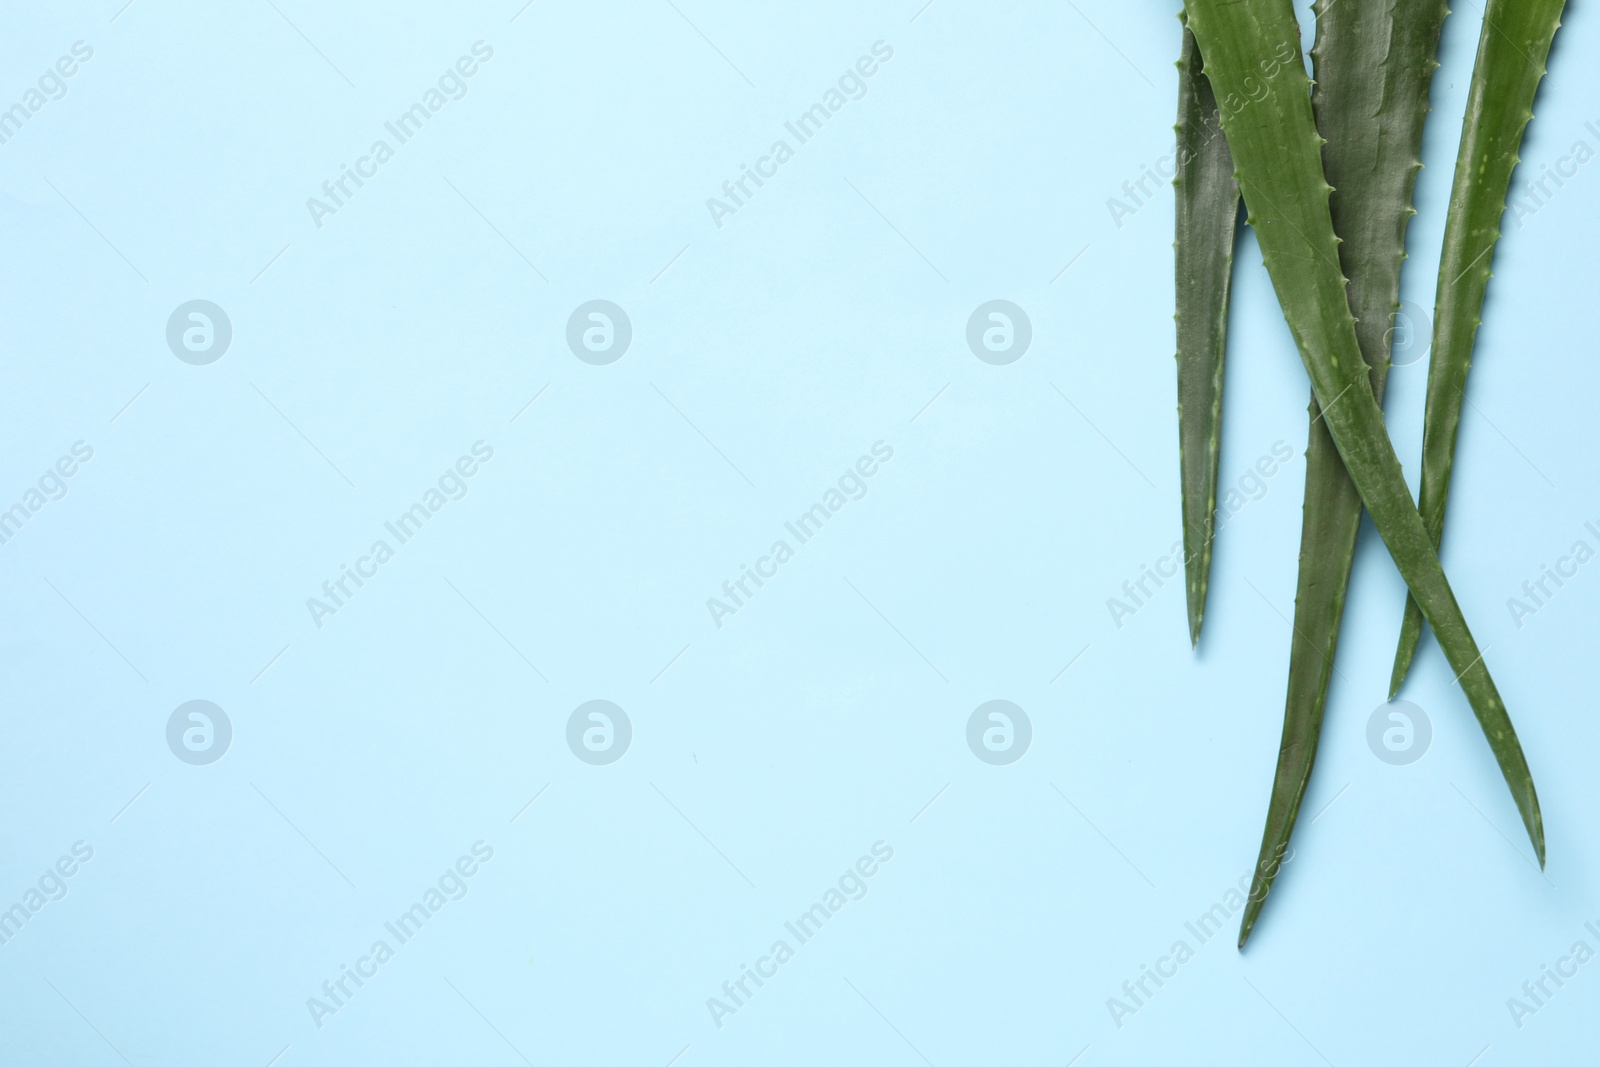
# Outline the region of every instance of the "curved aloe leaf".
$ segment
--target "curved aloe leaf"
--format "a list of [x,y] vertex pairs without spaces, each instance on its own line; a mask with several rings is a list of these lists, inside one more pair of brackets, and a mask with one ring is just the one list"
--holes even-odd
[[1291,0],[1185,0],[1190,25],[1206,61],[1206,71],[1221,106],[1222,118],[1250,221],[1330,433],[1367,510],[1452,665],[1496,757],[1542,866],[1545,852],[1542,822],[1533,782],[1511,721],[1453,594],[1425,526],[1413,503],[1370,385],[1347,296],[1346,281],[1337,262],[1338,251],[1306,74],[1301,63],[1297,24]]
[[1198,645],[1206,598],[1215,525],[1223,379],[1230,284],[1240,196],[1226,142],[1218,122],[1218,109],[1193,36],[1185,27],[1179,56],[1178,165],[1174,182],[1176,201],[1176,308],[1181,482],[1188,621],[1192,644]]
[[[1330,208],[1342,265],[1349,278],[1349,301],[1376,402],[1382,402],[1409,221],[1432,76],[1447,6],[1444,0],[1403,0],[1382,4],[1317,0],[1312,104],[1318,128],[1326,140],[1321,152],[1327,180],[1333,187]],[[1315,760],[1363,505],[1312,398],[1302,535],[1284,727],[1260,855],[1238,936],[1241,948],[1258,918],[1288,845]]]
[[[1470,89],[1447,218],[1437,291],[1424,424],[1423,458],[1419,509],[1435,547],[1441,542],[1454,451],[1473,344],[1491,272],[1490,263],[1518,150],[1564,5],[1563,0],[1488,0]],[[1414,600],[1408,600],[1391,679],[1391,699],[1404,681],[1420,637],[1423,614]]]

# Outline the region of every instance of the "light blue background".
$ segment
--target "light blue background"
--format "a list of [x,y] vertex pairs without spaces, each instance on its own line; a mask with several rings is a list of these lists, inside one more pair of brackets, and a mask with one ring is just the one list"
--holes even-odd
[[[95,55],[0,151],[0,506],[10,506],[78,439],[95,455],[1,550],[3,908],[80,839],[95,855],[0,952],[5,1064],[772,1064],[1529,1063],[1591,1058],[1600,964],[1590,964],[1518,1030],[1505,1003],[1599,921],[1594,635],[1600,568],[1592,565],[1519,629],[1505,602],[1600,520],[1592,444],[1599,174],[1592,164],[1500,243],[1463,426],[1445,562],[1518,726],[1544,802],[1551,862],[1541,878],[1488,748],[1430,638],[1405,689],[1435,730],[1421,762],[1389,767],[1367,748],[1366,720],[1383,698],[1404,589],[1370,527],[1363,535],[1319,762],[1289,864],[1246,954],[1186,931],[1254,862],[1279,736],[1299,533],[1307,384],[1248,233],[1239,251],[1221,476],[1233,485],[1280,440],[1295,456],[1221,533],[1201,651],[1190,652],[1177,581],[1118,629],[1105,602],[1179,538],[1169,192],[1115,225],[1105,202],[1171,148],[1179,4],[907,4],[511,1],[413,5],[111,2],[10,5],[0,26],[0,103],[11,104],[78,39]],[[1406,298],[1428,309],[1480,10],[1469,2],[1448,20],[1411,237]],[[1596,137],[1595,6],[1571,5],[1517,177]],[[336,616],[315,627],[305,602],[481,439],[495,458]],[[719,630],[704,605],[880,439],[895,453],[850,505]],[[495,856],[340,1012],[314,1025],[307,1002],[479,839]],[[880,839],[895,854],[825,929],[719,1029],[705,1004]],[[479,39],[494,57],[338,214],[315,226],[305,205]],[[704,205],[879,40],[894,57],[721,229]],[[635,339],[619,363],[590,367],[565,347],[567,315],[593,297],[625,307]],[[1026,308],[1035,339],[1019,363],[990,367],[965,347],[967,315],[995,297]],[[165,346],[168,314],[195,297],[226,308],[235,338],[219,363],[190,367]],[[635,737],[619,763],[590,767],[566,747],[566,717],[595,697],[626,708]],[[167,716],[197,697],[226,708],[235,736],[219,763],[190,767],[166,748]],[[1035,735],[1019,763],[990,767],[966,748],[967,716],[995,697],[1024,707]],[[1182,937],[1198,954],[1120,1029],[1106,1002]],[[1393,372],[1388,416],[1414,484],[1426,359]]]

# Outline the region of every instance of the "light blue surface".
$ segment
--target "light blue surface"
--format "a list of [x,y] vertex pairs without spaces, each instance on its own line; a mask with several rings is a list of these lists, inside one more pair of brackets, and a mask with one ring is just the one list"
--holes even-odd
[[[1600,964],[1585,966],[1518,1027],[1506,1003],[1581,940],[1600,950],[1594,643],[1600,564],[1589,564],[1519,628],[1506,601],[1600,524],[1592,438],[1597,163],[1501,240],[1462,432],[1445,562],[1519,728],[1542,798],[1551,861],[1541,878],[1491,755],[1437,648],[1426,641],[1405,692],[1432,723],[1424,759],[1393,767],[1368,749],[1368,719],[1383,698],[1404,590],[1370,526],[1363,534],[1319,763],[1289,863],[1246,955],[1188,930],[1253,864],[1278,744],[1298,543],[1307,385],[1249,235],[1239,253],[1221,477],[1253,498],[1221,531],[1201,652],[1188,649],[1181,583],[1169,582],[1118,627],[1106,604],[1179,539],[1168,190],[1116,224],[1106,202],[1171,149],[1179,5],[667,2],[412,5],[116,1],[10,7],[0,37],[0,105],[19,100],[78,40],[94,53],[1,149],[0,508],[13,504],[80,440],[93,453],[0,549],[4,685],[0,908],[64,887],[0,947],[4,1064],[1006,1064],[1583,1062],[1592,1055]],[[1468,3],[1447,22],[1405,279],[1407,299],[1428,309],[1480,12]],[[1599,134],[1594,5],[1573,4],[1542,90],[1517,184]],[[967,348],[968,315],[986,300],[1014,301],[1033,326],[1023,358],[993,366]],[[220,361],[191,366],[167,347],[167,318],[196,298],[224,308],[233,337]],[[568,316],[595,298],[625,309],[632,343],[615,363],[592,366],[567,347]],[[1024,758],[992,765],[967,746],[969,717],[986,700],[1014,701],[1032,724]],[[191,699],[222,707],[233,735],[221,760],[193,766],[168,747],[168,719]],[[633,733],[622,759],[591,765],[568,746],[568,717],[591,699],[622,707]],[[1391,375],[1392,435],[1414,481],[1426,359]],[[887,58],[806,144],[785,130],[876,45]],[[406,144],[385,130],[478,43],[491,51]],[[782,138],[794,153],[719,226],[705,203]],[[792,551],[774,575],[717,625],[706,604],[783,539]],[[381,539],[394,555],[320,621],[306,604]],[[1182,939],[1194,957],[1119,1021],[1107,1004]],[[381,138],[394,154],[319,221],[306,205]],[[837,511],[808,542],[785,530],[876,448]],[[737,1004],[723,989],[782,939],[794,955]],[[842,880],[851,898],[804,944],[786,928]],[[337,1002],[322,991],[382,939],[394,955]],[[438,510],[406,544],[385,529],[445,477]],[[405,944],[386,928],[443,879],[438,911]],[[1249,471],[1280,442],[1293,457],[1256,486]]]

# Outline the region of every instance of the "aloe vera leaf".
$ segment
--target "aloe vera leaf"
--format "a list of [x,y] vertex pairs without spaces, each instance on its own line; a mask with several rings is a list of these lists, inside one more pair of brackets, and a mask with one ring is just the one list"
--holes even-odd
[[1542,866],[1545,853],[1542,820],[1532,778],[1513,727],[1412,499],[1371,389],[1368,368],[1362,358],[1338,252],[1308,85],[1298,46],[1298,26],[1290,0],[1184,0],[1191,28],[1206,60],[1206,71],[1222,109],[1222,120],[1251,225],[1332,438],[1373,521],[1450,662],[1497,759]]
[[[1322,153],[1335,232],[1341,236],[1340,260],[1349,280],[1349,301],[1376,402],[1382,404],[1409,223],[1432,76],[1447,6],[1444,0],[1400,0],[1387,4],[1317,0],[1312,105],[1319,131],[1326,140]],[[1362,511],[1361,501],[1312,398],[1302,534],[1283,736],[1258,863],[1240,927],[1239,945],[1242,949],[1260,913],[1287,849],[1315,760]]]
[[1177,123],[1176,224],[1175,231],[1177,364],[1182,513],[1188,620],[1192,646],[1198,644],[1205,607],[1214,535],[1220,447],[1221,409],[1230,286],[1240,198],[1231,156],[1218,122],[1217,107],[1194,36],[1185,27],[1179,62],[1179,102]]
[[[1490,264],[1518,151],[1564,5],[1563,0],[1488,0],[1470,88],[1447,217],[1436,295],[1435,318],[1426,398],[1419,510],[1435,547],[1441,543],[1453,458],[1472,350],[1491,272]],[[1408,599],[1391,677],[1390,698],[1399,692],[1420,639],[1423,615],[1414,599]]]

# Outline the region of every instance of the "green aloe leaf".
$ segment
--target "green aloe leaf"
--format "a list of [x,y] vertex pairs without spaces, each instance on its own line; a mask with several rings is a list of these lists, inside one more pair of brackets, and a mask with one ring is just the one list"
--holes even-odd
[[[1491,272],[1490,264],[1518,151],[1564,5],[1563,0],[1487,0],[1449,204],[1439,275],[1426,401],[1419,510],[1435,547],[1441,542],[1455,446],[1474,341]],[[1414,598],[1407,603],[1391,679],[1390,698],[1398,692],[1416,652],[1424,616]]]
[[1217,105],[1193,36],[1185,27],[1178,68],[1177,172],[1173,181],[1176,199],[1176,320],[1182,512],[1188,619],[1192,644],[1198,644],[1204,612],[1215,528],[1223,380],[1230,286],[1240,198],[1233,163],[1218,121]]
[[[1398,0],[1386,4],[1317,0],[1312,104],[1319,131],[1326,140],[1322,153],[1335,232],[1340,235],[1339,258],[1349,281],[1349,302],[1375,400],[1381,405],[1389,360],[1393,318],[1399,306],[1401,270],[1417,174],[1430,85],[1447,6],[1444,0]],[[1258,864],[1241,924],[1239,942],[1241,948],[1257,920],[1289,843],[1315,760],[1363,506],[1312,397],[1301,546],[1283,735]]]
[[1452,591],[1421,516],[1415,508],[1373,394],[1367,365],[1363,360],[1341,268],[1317,132],[1298,41],[1299,28],[1290,0],[1185,0],[1189,23],[1204,56],[1251,224],[1328,429],[1367,510],[1452,665],[1496,757],[1542,866],[1545,852],[1542,820],[1532,778],[1506,709]]

